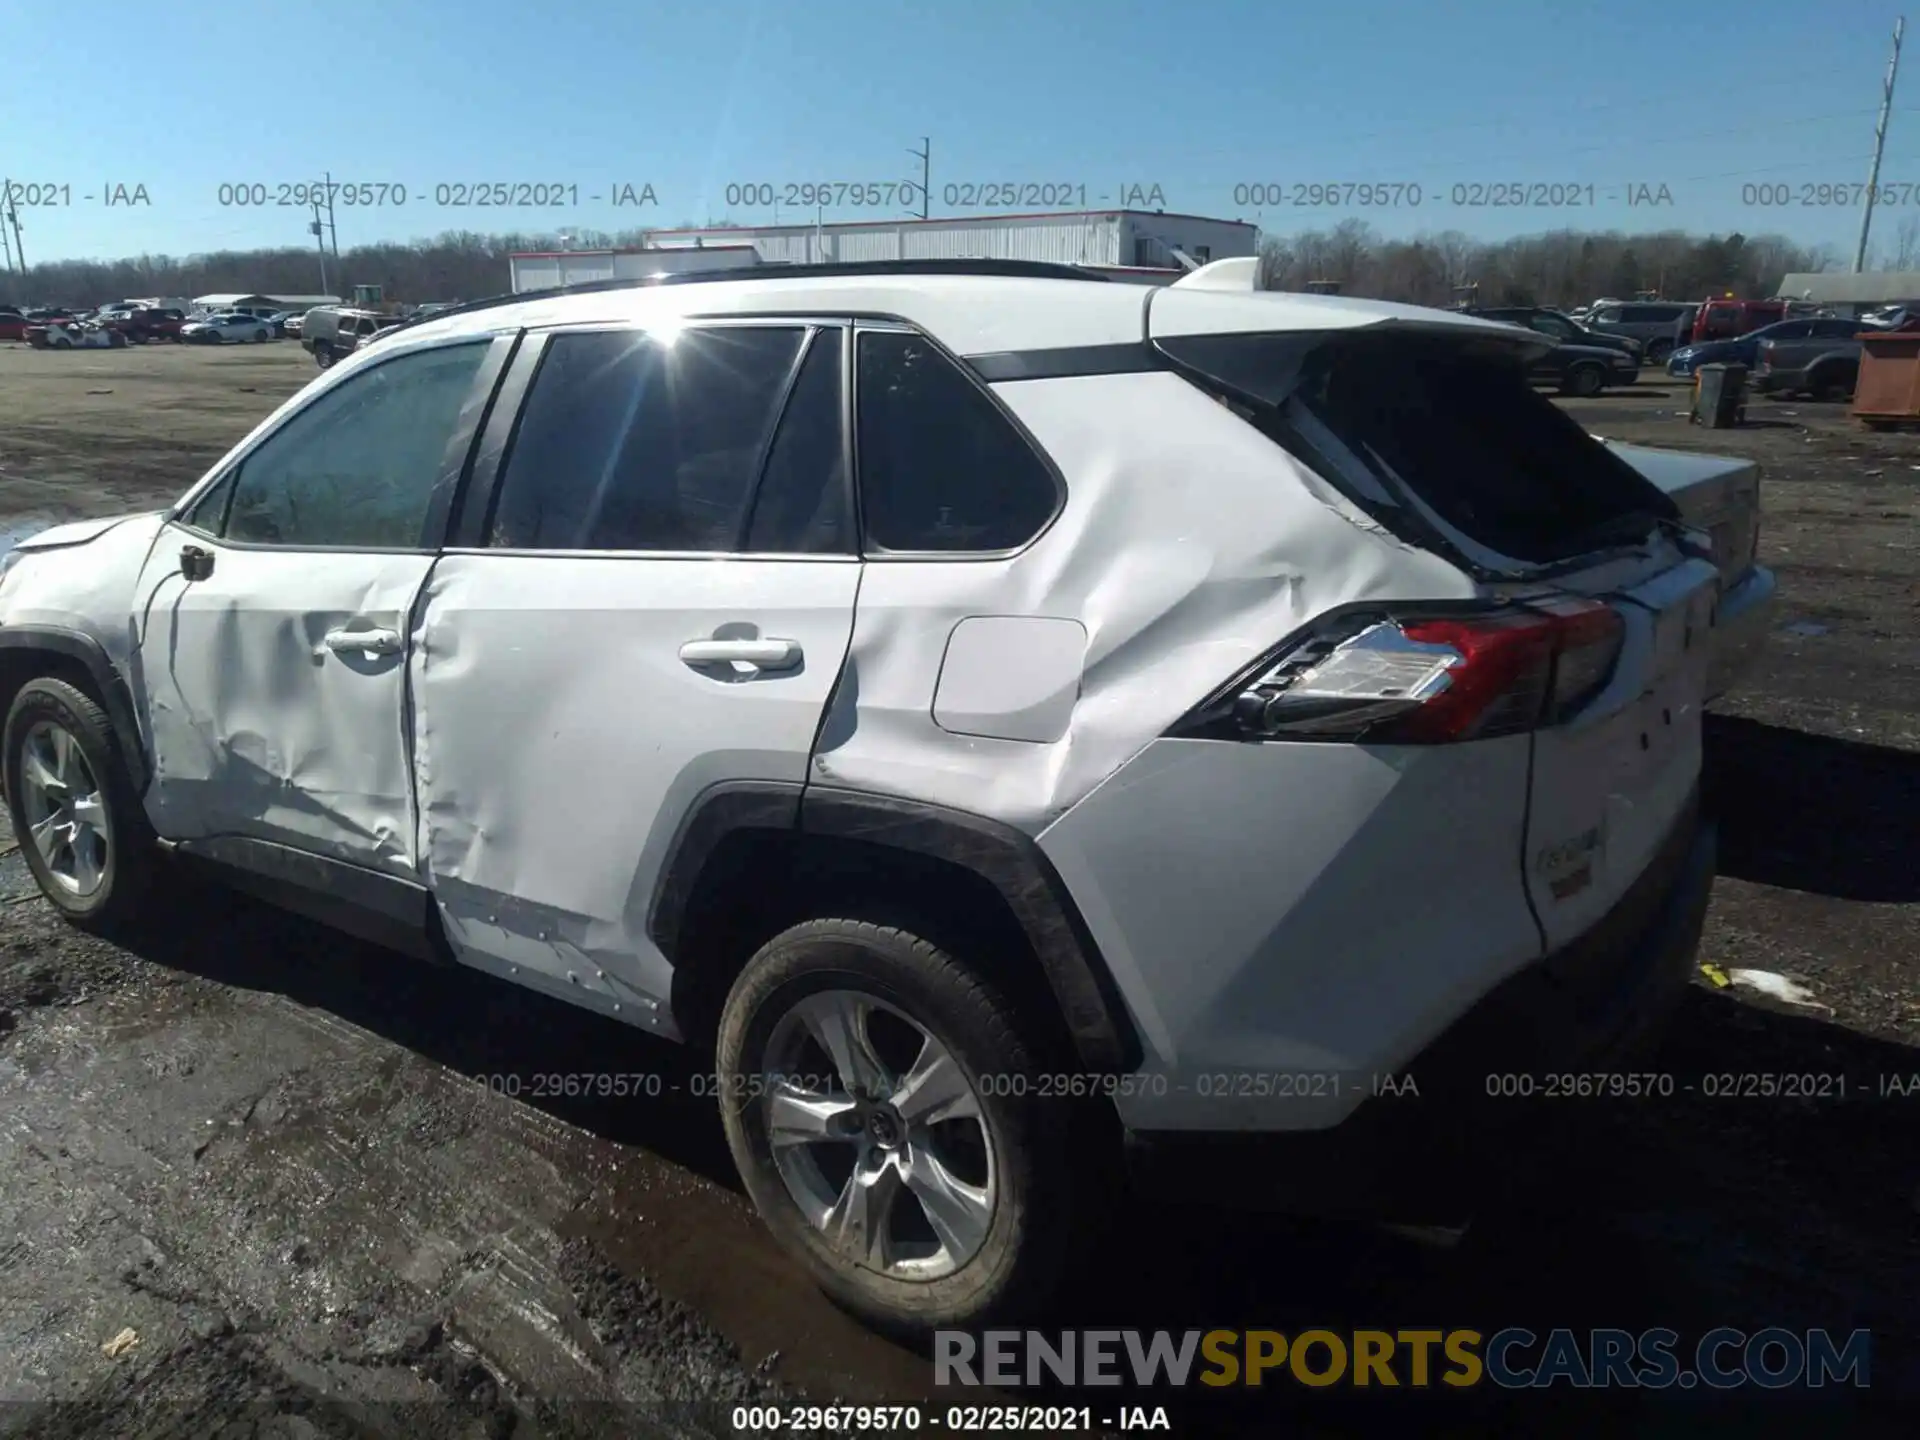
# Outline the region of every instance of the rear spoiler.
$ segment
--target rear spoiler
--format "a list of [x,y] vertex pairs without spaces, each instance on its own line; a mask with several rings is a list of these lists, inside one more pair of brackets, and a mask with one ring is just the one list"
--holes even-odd
[[1233,257],[1211,262],[1192,271],[1171,283],[1170,288],[1219,291],[1252,292],[1258,289],[1258,257]]

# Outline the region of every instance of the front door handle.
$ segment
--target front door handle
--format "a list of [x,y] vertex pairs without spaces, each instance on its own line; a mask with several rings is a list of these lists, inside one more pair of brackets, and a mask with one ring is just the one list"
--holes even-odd
[[326,632],[323,643],[337,654],[368,654],[385,656],[399,654],[403,644],[402,637],[397,631],[389,629],[341,630]]
[[784,670],[797,665],[802,657],[802,648],[796,640],[769,638],[765,639],[690,640],[680,647],[679,657],[690,666],[738,663],[765,670]]

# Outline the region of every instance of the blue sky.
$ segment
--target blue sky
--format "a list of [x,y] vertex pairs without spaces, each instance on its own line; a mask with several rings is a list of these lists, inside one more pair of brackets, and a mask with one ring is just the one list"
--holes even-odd
[[[406,203],[336,209],[340,246],[462,229],[539,232],[814,217],[728,202],[728,185],[917,180],[911,148],[932,137],[934,213],[957,213],[946,187],[1004,181],[1084,188],[1089,207],[1116,204],[1125,186],[1158,187],[1166,209],[1245,218],[1281,234],[1362,217],[1390,236],[1453,228],[1488,237],[1572,227],[1773,231],[1851,251],[1860,211],[1852,202],[1800,204],[1802,186],[1864,182],[1895,9],[1874,3],[1747,0],[1736,9],[1659,0],[1516,0],[1155,3],[1028,0],[675,4],[666,7],[584,0],[179,0],[12,1],[0,18],[0,45],[15,79],[0,90],[0,173],[57,203],[19,206],[29,260],[312,243],[303,208],[222,204],[221,185],[261,186],[267,200],[330,169],[334,181],[405,187]],[[1908,193],[1904,206],[1876,212],[1875,239],[1890,241],[1902,214],[1920,216],[1920,74],[1905,74],[1881,180]],[[1237,185],[1401,185],[1397,206],[1256,205]],[[437,205],[441,187],[497,182],[566,186],[559,207],[497,210]],[[1578,209],[1454,205],[1454,187],[1534,181],[1577,191]],[[899,204],[829,209],[826,219],[892,218]],[[654,188],[656,206],[614,206],[620,185]]]

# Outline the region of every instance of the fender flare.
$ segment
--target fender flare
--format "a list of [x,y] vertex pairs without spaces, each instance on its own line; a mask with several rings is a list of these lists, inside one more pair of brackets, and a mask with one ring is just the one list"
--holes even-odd
[[83,632],[52,626],[30,625],[22,626],[0,626],[0,652],[45,651],[79,662],[87,671],[120,744],[136,794],[144,794],[150,781],[150,766],[130,691],[98,639]]
[[648,917],[648,933],[671,963],[676,961],[688,904],[697,891],[705,865],[725,838],[745,828],[863,841],[943,861],[983,878],[1000,895],[1028,940],[1082,1062],[1095,1073],[1121,1073],[1138,1067],[1142,1057],[1141,1044],[1115,983],[1063,881],[1033,839],[1014,828],[976,814],[898,797],[788,782],[733,781],[712,786],[697,799],[679,826],[654,891]]

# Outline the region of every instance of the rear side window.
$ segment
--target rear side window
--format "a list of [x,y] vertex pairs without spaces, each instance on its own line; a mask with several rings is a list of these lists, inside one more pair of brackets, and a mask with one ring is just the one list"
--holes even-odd
[[1823,338],[1849,338],[1864,328],[1856,321],[1841,319],[1823,319],[1814,322],[1815,334]]
[[550,340],[507,456],[490,534],[495,547],[534,549],[729,552],[735,550],[753,488],[808,332],[801,327],[699,327],[668,337],[632,330],[559,334]]
[[870,548],[900,552],[994,552],[1015,549],[1035,537],[1051,520],[1060,498],[1055,476],[986,392],[925,338],[912,333],[871,331],[858,335],[858,470],[866,537]]
[[1343,491],[1401,538],[1442,551],[1452,548],[1432,517],[1482,547],[1527,564],[1549,564],[1644,535],[1654,518],[1676,514],[1671,501],[1528,383],[1523,366],[1502,350],[1404,333],[1331,337],[1310,335],[1197,337],[1163,342],[1164,349],[1237,402],[1239,413]]
[[844,406],[845,331],[836,328],[815,332],[779,424],[747,521],[744,549],[752,553],[850,553],[855,550],[846,480]]

